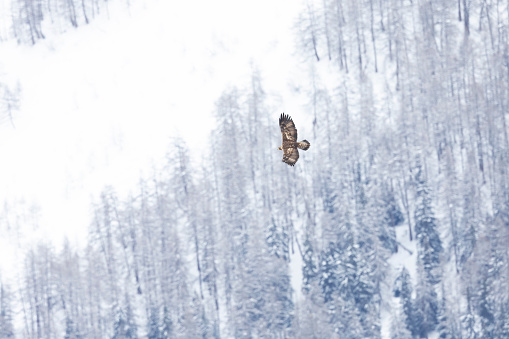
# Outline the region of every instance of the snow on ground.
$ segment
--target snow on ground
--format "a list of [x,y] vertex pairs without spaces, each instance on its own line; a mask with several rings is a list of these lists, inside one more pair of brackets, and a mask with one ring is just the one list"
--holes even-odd
[[381,332],[383,338],[390,338],[390,332],[392,319],[394,315],[394,310],[399,309],[398,303],[401,301],[397,298],[393,298],[393,283],[403,268],[407,269],[413,282],[417,281],[416,263],[417,257],[416,240],[410,241],[408,223],[406,222],[395,228],[397,241],[399,242],[398,247],[398,252],[392,255],[388,262],[390,266],[389,273],[385,279],[385,283],[382,287],[383,291],[383,299],[386,303],[382,305],[381,314]]

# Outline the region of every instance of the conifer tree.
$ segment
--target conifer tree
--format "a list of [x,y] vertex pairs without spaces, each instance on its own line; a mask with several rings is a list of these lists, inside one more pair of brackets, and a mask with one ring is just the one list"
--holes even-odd
[[163,338],[161,335],[160,330],[159,317],[158,310],[154,307],[152,307],[149,314],[148,331],[147,335],[148,339],[159,339]]
[[8,287],[0,281],[0,338],[13,338],[14,336],[13,318],[12,301],[12,296]]
[[305,293],[310,291],[312,287],[312,283],[316,280],[318,273],[318,269],[314,252],[313,248],[308,235],[306,233],[306,237],[302,247],[303,247],[303,268],[302,266],[303,282],[302,288]]
[[407,269],[403,267],[400,272],[394,283],[393,291],[395,297],[399,298],[399,302],[401,306],[402,312],[401,316],[404,323],[406,327],[412,335],[416,335],[418,333],[418,329],[416,327],[416,323],[414,306],[412,296],[412,285],[409,273]]
[[79,331],[76,327],[73,320],[71,318],[67,317],[66,320],[66,325],[64,339],[81,339],[82,337],[79,332]]

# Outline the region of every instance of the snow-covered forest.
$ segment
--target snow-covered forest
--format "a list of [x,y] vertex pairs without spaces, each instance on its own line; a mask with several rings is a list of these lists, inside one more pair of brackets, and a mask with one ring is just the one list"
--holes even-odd
[[[29,242],[18,240],[34,229],[38,212],[29,207],[18,209],[5,202],[0,213],[0,235],[17,246],[18,259],[3,256],[0,261],[15,261],[15,274],[0,270],[0,338],[444,338],[509,338],[509,142],[507,121],[509,108],[509,3],[496,0],[323,0],[301,2],[290,26],[296,78],[275,85],[264,62],[254,58],[247,77],[220,90],[208,112],[214,121],[199,154],[169,128],[166,154],[129,189],[106,182],[89,207],[87,236],[80,245],[68,240],[59,246],[43,239]],[[158,1],[128,0],[121,2],[90,0],[11,0],[0,4],[6,18],[0,28],[0,45],[12,44],[27,51],[54,37],[62,36],[115,16],[114,11],[125,10],[127,22],[134,11],[149,12]],[[295,168],[282,163],[281,138],[278,122],[282,92],[295,99],[293,116],[301,139],[309,140],[312,148],[302,153]],[[0,124],[12,130],[24,113],[24,85],[0,74]]]

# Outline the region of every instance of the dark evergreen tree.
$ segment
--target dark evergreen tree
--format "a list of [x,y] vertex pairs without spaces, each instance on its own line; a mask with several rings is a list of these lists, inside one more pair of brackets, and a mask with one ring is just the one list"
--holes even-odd
[[201,299],[195,294],[192,301],[193,312],[193,316],[198,328],[196,332],[198,336],[204,339],[209,338],[214,338],[213,329],[212,325],[208,319],[206,312]]
[[303,283],[302,288],[304,292],[308,293],[312,287],[312,283],[316,280],[318,273],[318,265],[316,264],[316,260],[313,248],[308,235],[306,234],[305,240],[302,247],[303,263],[302,271],[303,277]]
[[438,297],[434,285],[424,269],[420,258],[418,258],[417,268],[418,280],[416,290],[416,298],[414,304],[415,309],[414,320],[418,330],[418,335],[421,337],[427,337],[429,333],[435,329],[438,322],[438,309],[439,311]]
[[459,267],[461,270],[474,251],[476,243],[478,228],[480,222],[477,210],[477,206],[476,201],[479,199],[476,196],[476,189],[469,180],[465,184],[466,193],[463,197],[463,211],[458,232],[458,255]]
[[417,166],[416,183],[416,190],[415,225],[415,232],[418,243],[418,252],[419,258],[430,284],[436,285],[441,279],[439,270],[440,266],[440,255],[443,251],[442,244],[437,227],[437,222],[433,210],[430,190],[425,179],[422,166],[419,162]]
[[[359,245],[354,244],[343,249],[339,248],[337,243],[330,243],[327,249],[320,257],[319,285],[321,288],[324,302],[328,305],[330,313],[335,313],[339,302],[346,303],[355,308],[347,310],[345,306],[340,307],[343,311],[348,312],[349,316],[354,318],[360,322],[361,329],[356,328],[360,336],[379,336],[380,327],[376,321],[378,309],[372,304],[373,299],[377,292],[377,282],[373,275],[373,267],[370,265],[368,252],[361,252],[360,249],[365,244]],[[366,255],[366,259],[360,256]]]
[[[346,281],[348,284],[340,286],[341,294],[346,298],[350,294],[353,298],[360,312],[363,313],[368,311],[368,305],[372,299],[376,291],[372,279],[372,271],[368,261],[367,262],[368,257],[364,257],[360,256],[367,253],[361,253],[361,248],[363,249],[369,245],[363,242],[362,244],[352,246],[347,248],[345,255],[341,260],[341,265],[344,271],[340,276],[340,281]],[[348,289],[343,290],[344,286]]]
[[235,284],[235,295],[236,313],[234,319],[236,336],[241,337],[259,336],[263,337],[272,335],[283,337],[290,335],[293,318],[294,305],[292,299],[292,290],[287,262],[282,258],[276,258],[270,254],[265,246],[259,230],[252,230],[251,235],[251,240],[247,245],[247,260],[239,273],[242,277]]
[[173,326],[174,328],[173,324],[168,307],[164,305],[163,312],[163,324],[161,332],[163,338],[172,338],[174,335]]
[[399,274],[394,283],[393,291],[395,297],[399,298],[399,301],[402,307],[402,320],[405,324],[410,333],[415,336],[418,332],[418,328],[416,326],[415,312],[413,303],[412,294],[412,285],[409,273],[406,268],[402,268]]
[[273,219],[267,231],[266,239],[267,245],[269,248],[270,252],[278,258],[282,258],[289,261],[289,243],[290,237],[285,227],[281,227],[281,225],[277,225],[276,221]]
[[420,336],[427,336],[430,331],[434,330],[438,320],[438,313],[439,305],[435,285],[441,281],[440,255],[443,251],[442,244],[437,228],[437,221],[434,214],[431,202],[431,193],[425,178],[422,165],[418,158],[415,177],[416,183],[415,231],[418,244],[417,247],[418,254],[417,265],[418,280],[416,293],[417,295],[415,303],[416,315]]
[[334,243],[330,243],[326,250],[320,256],[319,284],[321,288],[323,296],[324,302],[327,303],[333,299],[333,293],[339,289],[338,285],[340,281],[338,275],[337,277],[339,258],[339,254]]
[[67,317],[66,320],[66,325],[64,339],[81,339],[82,337],[75,325],[73,320],[71,318]]
[[160,332],[159,315],[159,310],[154,307],[153,306],[150,310],[149,316],[148,329],[147,337],[150,339],[159,339],[163,338],[163,337]]
[[[365,334],[365,330],[353,300],[349,299],[346,300],[336,294],[335,298],[326,305],[327,307],[329,322],[333,329],[334,333],[339,334],[347,338],[357,339],[366,338]],[[376,338],[379,336],[374,336],[372,337]]]
[[479,338],[476,328],[476,323],[475,316],[472,312],[472,295],[469,287],[467,287],[466,296],[467,306],[466,310],[461,318],[462,327],[463,329],[462,333],[462,337],[468,339],[475,339]]
[[390,226],[394,227],[400,225],[405,219],[400,207],[396,200],[394,192],[385,185],[382,185],[382,198],[385,206],[384,221]]
[[496,304],[490,294],[488,285],[489,283],[483,277],[481,284],[481,288],[479,298],[479,314],[481,321],[481,326],[483,338],[493,339],[497,337],[495,334],[495,312],[494,307]]
[[117,307],[117,311],[115,313],[115,320],[113,326],[113,334],[112,339],[134,339],[138,338],[137,333],[137,325],[133,313],[132,309],[128,301],[126,296],[127,305],[124,312],[123,308]]
[[441,301],[439,306],[437,331],[440,339],[452,339],[461,338],[461,335],[459,325],[457,321],[457,317],[455,317],[449,304],[448,299],[449,295],[446,293],[444,284],[442,284],[442,294]]
[[127,328],[128,326],[126,322],[126,316],[124,312],[119,307],[115,313],[115,320],[113,326],[113,334],[112,339],[115,339],[126,338],[127,334]]
[[393,307],[394,311],[392,314],[391,324],[390,331],[390,335],[391,339],[412,339],[413,335],[405,323],[404,319],[406,318],[402,311],[402,309],[398,307]]
[[394,192],[386,187],[387,185],[383,184],[381,188],[380,207],[379,207],[382,211],[381,220],[377,222],[380,223],[379,227],[379,238],[384,247],[391,251],[391,253],[396,253],[398,249],[394,227],[400,224],[404,221],[404,217],[395,199]]

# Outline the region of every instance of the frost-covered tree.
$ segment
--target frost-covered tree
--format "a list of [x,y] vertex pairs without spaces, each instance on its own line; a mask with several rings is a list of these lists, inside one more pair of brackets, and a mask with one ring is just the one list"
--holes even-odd
[[173,328],[174,328],[173,324],[168,307],[164,305],[163,312],[162,326],[161,333],[163,337],[164,338],[168,338],[173,336]]
[[44,35],[42,31],[42,22],[44,18],[43,10],[44,6],[44,2],[41,0],[20,0],[12,3],[12,7],[13,13],[11,13],[13,22],[14,34],[19,42],[35,44],[40,39],[44,39]]
[[317,258],[315,258],[315,254],[311,243],[308,235],[306,235],[305,240],[302,246],[303,264],[302,271],[303,279],[303,283],[302,287],[303,291],[307,293],[312,289],[312,285],[314,281],[316,281],[317,276],[318,272]]
[[439,306],[437,293],[435,287],[424,268],[424,266],[418,257],[417,270],[418,279],[416,289],[416,296],[414,304],[415,309],[414,318],[419,337],[426,337],[430,332],[434,330],[438,322],[438,316]]
[[320,257],[319,284],[321,288],[324,300],[325,304],[326,303],[332,300],[334,292],[338,290],[340,281],[337,275],[338,273],[338,267],[340,259],[339,254],[336,249],[334,244],[330,243],[325,252],[322,253]]
[[476,327],[476,318],[474,313],[473,315],[472,302],[472,295],[468,286],[466,292],[466,296],[467,306],[461,318],[462,329],[462,337],[469,339],[475,339],[479,337]]
[[458,332],[456,319],[453,316],[449,307],[448,308],[449,303],[447,301],[445,290],[444,286],[442,284],[442,296],[441,301],[439,306],[438,319],[437,331],[440,339],[449,339],[460,338],[461,336]]
[[149,318],[147,336],[148,339],[158,339],[163,338],[163,337],[160,332],[159,312],[157,308],[152,307],[149,312]]
[[479,317],[480,329],[480,334],[486,338],[494,338],[503,337],[507,332],[507,325],[508,315],[504,312],[507,308],[507,302],[509,298],[505,292],[508,286],[509,272],[507,262],[509,257],[505,239],[509,239],[509,230],[504,220],[499,214],[491,223],[489,227],[483,229],[484,236],[481,241],[477,244],[476,253],[477,259],[474,266],[468,272],[473,275],[472,279],[467,280],[468,286],[472,286],[472,290],[468,289],[466,291],[472,293],[471,297],[474,302],[473,306]]
[[415,232],[418,245],[418,251],[419,261],[423,268],[427,278],[432,285],[437,284],[440,280],[440,255],[443,250],[442,244],[438,230],[437,220],[434,214],[431,197],[431,193],[424,175],[422,165],[418,163],[416,171],[416,191],[415,224]]
[[134,339],[138,338],[137,333],[137,325],[133,313],[132,308],[126,296],[126,307],[117,306],[115,312],[114,316],[113,333],[112,339],[118,339],[122,338],[129,339]]
[[394,192],[392,188],[388,187],[388,185],[382,185],[382,197],[385,207],[384,220],[389,226],[394,227],[400,225],[405,219],[400,207],[395,198]]
[[13,117],[13,113],[19,109],[21,104],[21,97],[22,91],[19,82],[16,87],[12,88],[10,86],[0,83],[0,124],[9,121],[12,126],[15,126]]
[[287,231],[287,228],[279,226],[274,222],[272,222],[267,231],[266,240],[268,246],[272,254],[279,258],[284,258],[282,259],[288,260],[289,254],[289,248],[288,250],[289,242],[290,237]]
[[396,339],[409,339],[413,338],[412,334],[405,323],[404,319],[407,318],[403,314],[401,307],[395,307],[392,315],[390,331],[391,335],[391,338]]
[[79,331],[76,327],[73,320],[70,318],[66,318],[66,321],[64,339],[80,339],[83,337],[82,336]]
[[13,312],[12,305],[13,297],[10,291],[10,287],[6,285],[0,280],[0,338],[14,338]]
[[439,305],[435,285],[441,281],[440,255],[443,250],[441,240],[437,228],[437,221],[435,217],[431,201],[431,193],[425,178],[423,166],[418,159],[416,170],[416,187],[415,228],[415,232],[418,245],[417,271],[419,279],[417,283],[415,304],[416,316],[420,336],[426,336],[430,331],[434,330],[438,320],[438,315]]
[[399,302],[401,306],[401,320],[405,325],[407,330],[413,335],[417,335],[418,331],[416,325],[417,325],[415,316],[414,303],[412,296],[413,291],[412,284],[409,272],[406,268],[402,268],[399,274],[394,282],[393,292],[395,297],[399,298]]

